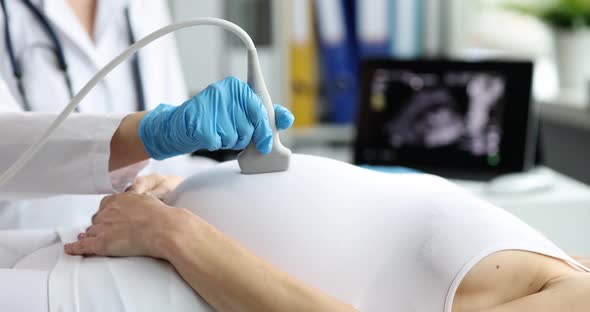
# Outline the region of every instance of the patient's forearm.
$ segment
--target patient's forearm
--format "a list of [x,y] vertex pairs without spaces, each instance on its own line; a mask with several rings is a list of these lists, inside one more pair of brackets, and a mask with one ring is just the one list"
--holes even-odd
[[147,112],[141,112],[128,115],[122,120],[111,141],[110,148],[109,171],[113,171],[148,159],[149,157],[145,150],[138,133],[139,124],[142,118]]
[[177,270],[188,283],[206,300],[219,311],[355,311],[352,307],[340,302],[317,290],[298,281],[261,260],[232,240],[198,217],[186,212],[185,218],[190,221],[184,222],[184,226],[168,236],[162,244],[165,257]]
[[516,312],[525,311],[548,312],[560,311],[561,312],[586,312],[590,306],[590,276],[586,273],[576,273],[568,276],[564,276],[551,281],[538,293],[511,301],[495,307],[483,310],[477,312]]

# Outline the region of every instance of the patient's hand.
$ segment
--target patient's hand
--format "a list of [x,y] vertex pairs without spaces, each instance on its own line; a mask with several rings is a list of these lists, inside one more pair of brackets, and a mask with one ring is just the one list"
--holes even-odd
[[174,208],[166,205],[156,197],[132,192],[127,192],[105,197],[101,202],[99,210],[92,218],[92,225],[85,232],[80,234],[77,242],[65,246],[66,253],[74,255],[128,256],[148,256],[156,258],[163,258],[161,250],[162,239],[177,228],[183,218],[181,209]]
[[168,193],[176,188],[184,179],[184,178],[177,176],[166,176],[155,174],[150,174],[152,175],[143,176],[136,178],[134,182],[126,191],[132,191],[141,194],[152,195],[162,200],[165,198]]

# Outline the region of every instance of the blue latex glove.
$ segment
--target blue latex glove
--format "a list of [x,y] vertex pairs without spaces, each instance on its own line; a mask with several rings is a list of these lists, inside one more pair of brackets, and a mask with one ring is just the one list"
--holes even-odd
[[[145,115],[139,124],[139,135],[148,154],[152,158],[159,160],[204,149],[211,151],[222,149],[242,150],[253,140],[256,147],[260,152],[267,154],[272,150],[272,132],[268,119],[268,114],[261,100],[246,83],[234,77],[230,77],[213,84],[180,106],[162,104]],[[289,128],[293,124],[294,118],[290,111],[280,105],[274,105],[276,128],[282,130]]]

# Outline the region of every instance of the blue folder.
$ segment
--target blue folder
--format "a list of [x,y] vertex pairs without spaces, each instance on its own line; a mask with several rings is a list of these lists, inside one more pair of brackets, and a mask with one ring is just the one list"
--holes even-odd
[[355,0],[356,22],[356,33],[359,58],[384,57],[390,57],[392,54],[392,49],[390,29],[389,25],[391,0],[374,0],[370,1],[364,0]]
[[320,68],[321,72],[320,77],[324,87],[324,95],[326,99],[327,121],[339,124],[349,124],[355,121],[357,101],[357,61],[355,45],[353,17],[354,13],[352,2],[345,0],[316,0],[316,6],[319,48],[319,55],[321,62]]

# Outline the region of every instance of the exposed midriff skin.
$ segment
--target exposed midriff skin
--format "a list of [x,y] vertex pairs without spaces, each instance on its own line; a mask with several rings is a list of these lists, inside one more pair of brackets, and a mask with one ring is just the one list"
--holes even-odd
[[[531,252],[510,250],[495,253],[481,260],[466,276],[461,283],[454,300],[452,311],[457,312],[491,311],[517,311],[524,309],[532,311],[583,311],[590,310],[590,301],[577,296],[570,289],[578,290],[582,292],[590,290],[590,274],[575,269],[564,261]],[[570,307],[559,305],[560,301],[573,303]],[[552,307],[559,310],[554,310],[546,304],[549,303],[556,304]],[[590,298],[590,292],[585,292],[586,296]],[[569,297],[564,296],[565,291]]]

